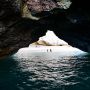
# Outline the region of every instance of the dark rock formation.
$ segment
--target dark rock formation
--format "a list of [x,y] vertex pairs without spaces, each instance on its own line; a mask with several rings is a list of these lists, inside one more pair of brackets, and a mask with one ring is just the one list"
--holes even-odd
[[[89,4],[89,0],[87,0],[84,4],[84,1],[80,0],[76,1],[77,0],[71,0],[72,2],[72,4],[70,8],[66,10],[62,9],[54,9],[53,12],[55,13],[47,15],[47,17],[44,17],[37,21],[32,20],[28,19],[22,18],[20,12],[20,8],[17,7],[19,6],[14,4],[10,1],[12,0],[3,0],[1,1],[0,2],[0,57],[14,53],[20,48],[28,46],[31,43],[35,41],[37,41],[40,36],[44,35],[47,30],[48,29],[53,30],[56,34],[57,35],[62,39],[63,39],[71,45],[87,52],[90,52],[90,12],[88,8],[89,7],[88,2]],[[83,3],[81,3],[82,1]]]
[[53,10],[57,8],[60,9],[68,9],[69,8],[71,4],[70,0],[23,0],[22,3],[21,7],[22,11],[21,9],[22,13],[22,17],[30,18],[36,20],[40,19],[41,18],[46,17],[50,15],[56,13],[54,12],[58,12],[55,10],[55,11]]
[[[53,10],[54,8],[64,8],[64,9],[67,9],[70,6],[71,3],[70,2],[69,0],[24,0],[26,3],[28,7],[29,10],[36,13],[39,13],[43,11],[50,11],[50,10]],[[69,2],[68,4],[68,6],[67,5],[65,6],[65,2],[67,3],[67,2]],[[64,3],[64,6],[63,6]],[[61,5],[62,4],[62,5]],[[67,6],[67,7],[66,6]]]

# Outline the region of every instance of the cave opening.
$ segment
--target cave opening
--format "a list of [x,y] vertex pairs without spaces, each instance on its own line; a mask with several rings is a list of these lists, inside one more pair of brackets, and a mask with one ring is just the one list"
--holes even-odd
[[87,53],[79,49],[68,44],[68,43],[61,39],[57,36],[56,35],[54,32],[55,31],[47,30],[46,34],[43,36],[39,37],[37,41],[30,44],[28,45],[30,46],[19,49],[17,53],[19,54],[23,54],[23,57],[25,53],[41,53],[39,52],[44,53],[61,53],[59,54],[63,53],[67,53],[65,55],[73,54],[76,55],[82,54],[86,54]]

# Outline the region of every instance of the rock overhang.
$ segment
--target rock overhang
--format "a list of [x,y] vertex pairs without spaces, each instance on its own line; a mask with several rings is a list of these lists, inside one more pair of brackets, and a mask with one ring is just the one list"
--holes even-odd
[[60,8],[60,10],[63,9],[68,9],[70,7],[71,3],[71,1],[69,0],[24,0],[25,2],[23,4],[22,10],[23,8],[22,12],[22,16],[25,17],[27,17],[33,19],[32,16],[39,17],[40,18],[48,16],[52,14],[56,14],[54,13],[57,12]]

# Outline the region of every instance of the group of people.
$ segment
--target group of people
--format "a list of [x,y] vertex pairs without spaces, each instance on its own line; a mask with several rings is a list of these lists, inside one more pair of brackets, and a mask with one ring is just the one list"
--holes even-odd
[[47,49],[47,52],[52,52],[52,50],[51,49]]

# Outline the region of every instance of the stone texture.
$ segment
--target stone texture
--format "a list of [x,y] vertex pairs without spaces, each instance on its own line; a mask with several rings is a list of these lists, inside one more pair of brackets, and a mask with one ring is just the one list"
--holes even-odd
[[69,43],[71,45],[85,51],[90,52],[90,11],[88,7],[89,7],[89,0],[85,1],[87,2],[81,0],[75,1],[77,0],[71,0],[72,2],[72,3],[69,9],[59,9],[57,13],[56,14],[57,8],[54,12],[53,10],[54,14],[50,14],[46,16],[48,17],[44,17],[37,21],[32,20],[24,18],[22,18],[20,13],[18,10],[17,5],[11,4],[14,3],[14,2],[10,0],[0,0],[0,57],[2,57],[11,54],[15,53],[18,49],[24,47],[29,46],[29,44],[33,42],[38,40],[38,38],[42,36],[47,32],[45,31],[50,30],[54,31],[57,36],[62,39]]

